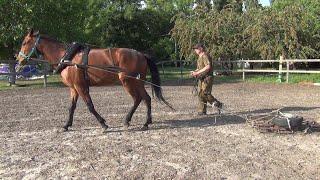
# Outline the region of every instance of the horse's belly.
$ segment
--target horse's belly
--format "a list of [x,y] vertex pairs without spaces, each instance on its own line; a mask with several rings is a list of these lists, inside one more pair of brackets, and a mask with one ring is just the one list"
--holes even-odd
[[89,74],[89,79],[91,87],[92,86],[100,86],[115,85],[120,83],[119,79],[117,74],[105,73],[102,74],[104,75],[100,74]]

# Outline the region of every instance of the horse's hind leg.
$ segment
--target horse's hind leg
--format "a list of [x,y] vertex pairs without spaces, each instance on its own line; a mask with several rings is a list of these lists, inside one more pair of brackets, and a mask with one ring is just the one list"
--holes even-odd
[[89,88],[87,87],[78,87],[77,89],[76,87],[78,94],[79,92],[79,94],[83,99],[87,106],[89,110],[96,118],[101,125],[103,129],[104,127],[105,131],[108,127],[105,123],[106,122],[104,118],[103,118],[97,113],[95,109],[91,98],[89,92]]
[[63,128],[65,129],[66,132],[70,126],[71,127],[73,123],[73,119],[74,111],[75,111],[77,102],[79,95],[75,89],[71,88],[70,87],[71,101],[72,101],[71,105],[69,109],[69,118],[67,122]]
[[141,97],[139,96],[137,97],[133,97],[134,101],[134,104],[130,109],[127,115],[126,116],[124,123],[125,126],[128,127],[129,127],[130,124],[129,124],[131,120],[134,113],[139,105],[141,101]]
[[125,126],[128,127],[134,113],[139,105],[141,101],[141,97],[134,84],[133,85],[133,81],[128,81],[127,79],[123,78],[121,81],[123,85],[124,88],[128,93],[133,98],[134,102],[133,106],[130,109],[123,123],[124,123]]
[[146,130],[148,129],[148,125],[151,124],[152,124],[151,108],[151,98],[148,94],[144,87],[145,86],[142,86],[139,92],[140,92],[142,98],[146,106],[147,110],[147,114],[146,121],[143,127],[142,126],[142,130]]

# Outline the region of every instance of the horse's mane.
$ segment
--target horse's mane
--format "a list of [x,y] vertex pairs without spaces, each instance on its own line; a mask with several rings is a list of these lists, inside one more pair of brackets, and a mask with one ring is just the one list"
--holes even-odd
[[45,39],[46,40],[54,43],[58,45],[59,46],[63,47],[64,48],[66,47],[66,43],[64,43],[58,40],[57,39],[50,36],[46,34],[42,34],[36,33],[32,35],[35,37],[39,35],[40,35],[41,39]]

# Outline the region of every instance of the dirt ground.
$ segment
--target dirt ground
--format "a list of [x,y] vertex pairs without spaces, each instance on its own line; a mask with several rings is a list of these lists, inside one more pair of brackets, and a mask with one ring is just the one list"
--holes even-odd
[[[0,111],[0,179],[68,178],[103,179],[213,179],[320,179],[320,133],[304,134],[300,132],[288,135],[259,133],[247,124],[241,117],[230,115],[223,115],[214,122],[215,110],[209,108],[209,115],[202,117],[196,116],[197,98],[191,94],[192,86],[187,85],[181,86],[163,85],[164,96],[178,111],[172,112],[162,104],[152,100],[153,123],[147,131],[138,130],[145,121],[146,111],[144,104],[140,105],[133,117],[132,124],[127,131],[121,123],[133,102],[120,86],[91,88],[91,95],[97,111],[106,119],[110,128],[108,133],[104,133],[94,116],[90,114],[81,98],[75,113],[74,124],[70,132],[62,132],[62,128],[68,116],[69,98],[69,90],[65,88],[29,89],[0,91],[1,106]],[[300,115],[309,120],[320,121],[320,87],[301,85],[288,85],[240,83],[216,84],[213,91],[215,96],[226,104],[226,110],[241,114],[269,112],[284,107],[281,111]]]

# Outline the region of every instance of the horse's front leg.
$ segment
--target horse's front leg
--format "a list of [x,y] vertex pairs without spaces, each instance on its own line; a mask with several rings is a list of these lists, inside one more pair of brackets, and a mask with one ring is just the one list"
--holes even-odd
[[67,122],[64,127],[63,127],[65,131],[68,131],[68,128],[72,126],[73,122],[74,110],[75,112],[77,102],[79,95],[75,89],[74,88],[70,88],[71,100],[71,102],[72,100],[71,105],[69,109],[69,120],[68,118]]
[[95,109],[91,98],[89,92],[89,87],[83,86],[80,86],[76,87],[77,91],[79,94],[83,99],[87,106],[89,110],[96,118],[102,127],[106,131],[108,127],[105,122],[106,122],[105,119],[100,116],[101,115],[97,113]]

